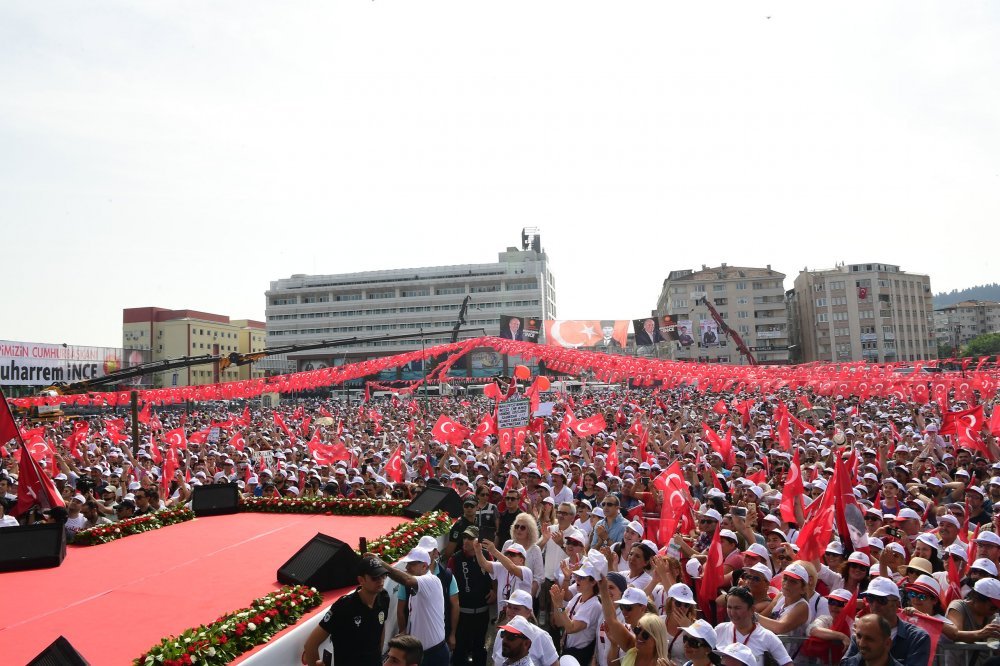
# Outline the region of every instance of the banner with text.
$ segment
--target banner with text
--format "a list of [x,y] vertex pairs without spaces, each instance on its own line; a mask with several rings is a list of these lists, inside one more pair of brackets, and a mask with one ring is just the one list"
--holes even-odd
[[505,315],[501,315],[499,337],[512,340],[537,343],[540,331],[540,321],[536,318],[530,318]]
[[0,385],[45,386],[57,383],[65,383],[96,379],[112,372],[144,363],[149,360],[149,350],[124,350],[120,348],[95,347],[0,340]]

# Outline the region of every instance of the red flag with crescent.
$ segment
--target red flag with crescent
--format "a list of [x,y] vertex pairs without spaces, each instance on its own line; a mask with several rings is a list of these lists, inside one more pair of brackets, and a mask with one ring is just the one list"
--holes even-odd
[[604,417],[600,413],[585,419],[577,421],[572,427],[578,436],[585,437],[596,434],[605,430],[607,426]]
[[432,435],[440,442],[453,444],[457,446],[470,434],[470,430],[461,424],[442,414],[432,429]]
[[387,477],[395,483],[400,483],[404,480],[404,475],[402,457],[402,443],[392,453],[387,461],[385,471]]
[[485,438],[490,435],[495,434],[496,430],[496,426],[492,414],[486,413],[470,437],[471,440],[477,447],[482,448],[485,442]]
[[780,506],[780,511],[782,520],[789,523],[798,523],[794,509],[794,502],[796,498],[801,498],[804,494],[804,486],[802,478],[798,446],[794,450],[793,457],[785,483],[782,489],[782,498]]
[[180,448],[187,449],[187,441],[184,430],[183,428],[176,428],[167,432],[162,437],[170,449]]

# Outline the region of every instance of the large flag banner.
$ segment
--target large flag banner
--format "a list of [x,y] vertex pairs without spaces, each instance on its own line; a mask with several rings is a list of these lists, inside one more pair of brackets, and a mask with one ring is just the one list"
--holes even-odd
[[600,351],[622,350],[626,347],[629,321],[625,320],[545,320],[545,327],[546,345],[575,349],[585,347]]
[[703,319],[700,323],[700,328],[701,342],[703,347],[714,347],[719,346],[719,340],[718,327],[717,323],[712,320],[707,320]]
[[633,325],[635,333],[635,342],[637,346],[651,346],[664,340],[657,321],[655,318],[649,317],[633,320]]
[[677,341],[679,346],[683,348],[689,347],[694,344],[695,341],[693,335],[693,323],[691,319],[679,319],[677,322]]
[[501,315],[499,337],[507,339],[537,343],[540,330],[540,319],[505,315]]

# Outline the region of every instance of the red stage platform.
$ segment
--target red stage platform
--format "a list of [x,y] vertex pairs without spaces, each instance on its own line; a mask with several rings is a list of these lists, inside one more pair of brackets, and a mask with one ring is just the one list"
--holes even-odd
[[[62,565],[58,568],[0,574],[3,601],[0,605],[0,664],[24,665],[61,634],[94,666],[126,665],[165,636],[208,622],[280,587],[276,580],[277,569],[319,531],[356,547],[361,536],[374,540],[405,520],[398,517],[357,517],[314,515],[242,513],[233,515],[201,518],[94,547],[70,547]],[[319,612],[341,593],[327,593]]]

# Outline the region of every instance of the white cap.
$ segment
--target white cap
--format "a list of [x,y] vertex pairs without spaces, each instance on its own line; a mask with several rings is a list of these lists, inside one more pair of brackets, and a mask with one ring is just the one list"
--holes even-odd
[[732,643],[716,650],[719,654],[730,657],[740,662],[746,666],[757,666],[757,662],[756,657],[751,649],[747,646],[740,643]]
[[977,580],[973,588],[976,592],[991,599],[995,602],[1000,601],[1000,581],[992,578],[986,578]]
[[431,561],[430,555],[428,551],[419,547],[411,550],[401,561],[402,563],[419,562],[430,565]]
[[848,558],[848,563],[853,563],[861,565],[867,567],[871,566],[871,561],[869,556],[865,553],[861,551],[853,551]]
[[847,590],[842,588],[838,588],[830,592],[827,596],[827,598],[832,598],[846,602],[850,601],[853,596],[851,592]]
[[687,562],[685,566],[685,570],[691,578],[701,578],[701,565],[699,561],[694,558],[690,558]]
[[526,550],[521,544],[517,543],[512,543],[502,550],[505,553],[515,553],[520,555],[526,558]]
[[756,556],[768,561],[771,556],[764,545],[755,542],[749,545],[746,550],[742,552],[743,556],[748,554]]
[[714,650],[717,644],[717,635],[713,626],[703,619],[698,619],[690,625],[679,629],[694,638],[700,639],[708,643],[709,647]]
[[701,517],[713,520],[717,522],[721,522],[722,516],[717,510],[713,509],[709,509],[701,513]]
[[497,628],[502,631],[507,631],[526,636],[530,638],[533,634],[530,623],[523,616],[515,616],[504,625]]
[[894,597],[900,601],[900,592],[897,584],[890,579],[879,576],[870,581],[865,594],[883,597]]
[[631,605],[640,604],[644,606],[648,603],[648,599],[645,593],[637,588],[633,587],[628,587],[624,592],[620,600],[613,603],[620,605]]
[[990,560],[986,558],[978,558],[970,566],[970,568],[976,568],[985,571],[994,577],[998,575],[998,570],[996,565]]
[[968,560],[968,553],[965,547],[963,547],[960,543],[956,542],[946,548],[945,552],[952,555],[956,555],[961,558],[967,562]]
[[757,563],[748,568],[747,570],[751,570],[760,574],[764,577],[767,582],[771,581],[773,576],[770,567],[762,563]]
[[990,544],[1000,546],[1000,535],[990,531],[980,532],[974,542],[978,544]]
[[907,507],[904,507],[897,513],[895,521],[900,521],[908,519],[914,519],[920,521],[922,520],[921,516],[914,511],[914,510]]
[[805,568],[798,564],[792,564],[782,571],[783,576],[789,576],[798,580],[808,583],[809,579],[809,575]]
[[640,537],[644,535],[644,527],[642,523],[637,520],[634,520],[627,524],[627,528],[630,529],[639,535]]
[[938,524],[944,523],[948,523],[961,530],[962,525],[956,517],[951,514],[944,514],[937,519]]
[[439,545],[436,538],[428,535],[424,535],[419,541],[417,547],[425,550],[429,552],[439,549]]
[[667,593],[667,597],[679,602],[692,605],[696,603],[691,589],[685,583],[677,583],[669,587]]
[[596,580],[600,578],[598,571],[595,568],[592,563],[585,561],[577,570],[573,571],[574,575],[590,577]]
[[507,600],[507,604],[510,604],[522,607],[529,608],[529,609],[533,607],[533,599],[528,591],[521,589],[515,589]]
[[832,541],[825,550],[825,552],[843,556],[844,552],[844,549],[842,544],[838,541]]

